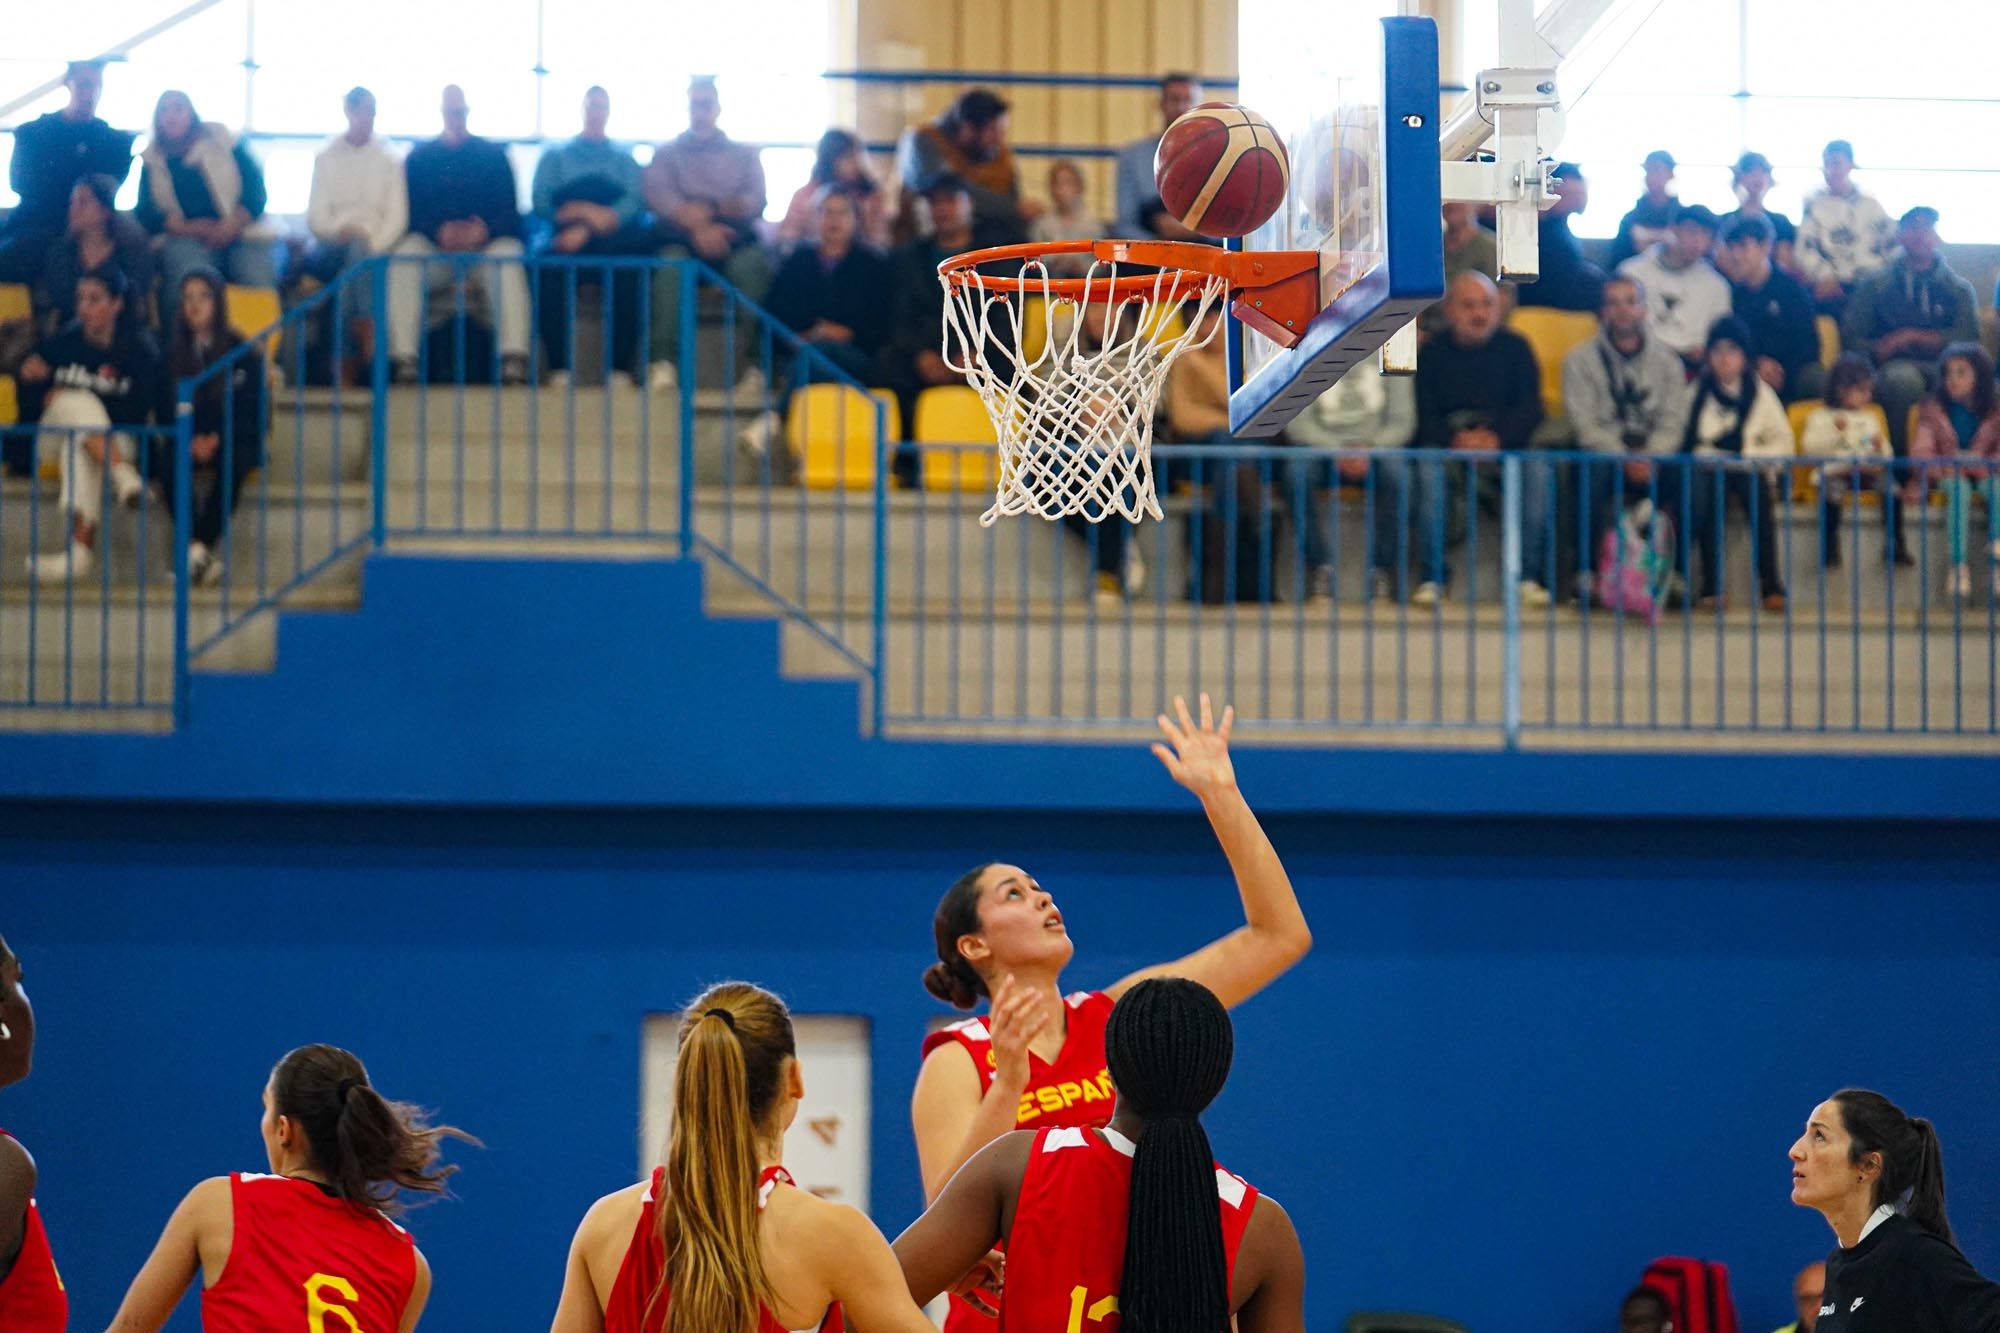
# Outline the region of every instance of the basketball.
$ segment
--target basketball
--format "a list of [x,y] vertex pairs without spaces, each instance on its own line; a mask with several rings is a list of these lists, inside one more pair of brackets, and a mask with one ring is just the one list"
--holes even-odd
[[1164,207],[1192,231],[1212,237],[1241,237],[1265,223],[1282,204],[1288,191],[1289,165],[1284,144],[1263,116],[1241,105],[1206,101],[1174,120],[1161,138],[1155,156],[1155,180]]

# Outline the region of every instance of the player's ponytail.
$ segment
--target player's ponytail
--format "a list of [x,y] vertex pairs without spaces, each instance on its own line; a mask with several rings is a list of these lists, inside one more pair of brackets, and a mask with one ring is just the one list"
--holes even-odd
[[316,1043],[290,1051],[272,1071],[270,1086],[273,1114],[291,1118],[303,1130],[312,1165],[341,1198],[394,1215],[403,1210],[398,1191],[439,1195],[456,1166],[437,1166],[442,1138],[451,1137],[477,1144],[478,1140],[451,1126],[430,1126],[421,1107],[384,1098],[373,1086],[361,1061],[349,1051]]
[[1233,1057],[1233,1030],[1225,1008],[1207,988],[1185,979],[1161,978],[1140,982],[1119,1000],[1104,1030],[1108,1069],[1122,1107],[1139,1114],[1146,1124],[1133,1158],[1119,1311],[1125,1333],[1212,1333],[1229,1325],[1228,1269],[1222,1232],[1213,1155],[1199,1115],[1222,1089]]
[[656,1208],[660,1237],[666,1257],[661,1286],[651,1294],[648,1306],[666,1300],[666,1333],[752,1333],[771,1294],[758,1243],[758,1134],[778,1129],[772,1118],[786,1064],[796,1053],[790,1015],[778,997],[746,983],[728,982],[709,988],[683,1011],[675,1079],[673,1120],[663,1195]]
[[982,927],[978,914],[979,882],[991,864],[983,864],[967,872],[953,883],[941,900],[934,917],[934,932],[938,961],[927,969],[923,978],[926,989],[936,997],[961,1009],[971,1010],[988,991],[985,981],[958,951],[957,941],[965,935],[978,933]]
[[1913,1222],[1953,1245],[1955,1241],[1947,1216],[1941,1146],[1932,1123],[1923,1117],[1910,1117],[1880,1093],[1862,1089],[1845,1089],[1833,1095],[1850,1137],[1849,1160],[1858,1167],[1870,1153],[1880,1153],[1881,1168],[1873,1187],[1872,1205],[1890,1204]]

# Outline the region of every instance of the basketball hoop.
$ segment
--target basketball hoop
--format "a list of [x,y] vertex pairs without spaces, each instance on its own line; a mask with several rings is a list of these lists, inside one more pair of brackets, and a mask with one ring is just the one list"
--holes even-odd
[[[1149,459],[1153,419],[1169,369],[1182,354],[1209,344],[1221,327],[1211,316],[1231,292],[1237,317],[1287,347],[1295,343],[1319,306],[1318,252],[1234,252],[1179,242],[1064,241],[988,248],[954,256],[938,266],[945,295],[943,360],[978,392],[996,430],[999,458],[996,499],[979,521],[1030,513],[1052,519],[1076,513],[1095,523],[1112,516],[1161,518]],[[1090,257],[1081,277],[1053,277],[1048,260],[1063,256]],[[995,263],[1019,266],[1004,276],[979,271]]]

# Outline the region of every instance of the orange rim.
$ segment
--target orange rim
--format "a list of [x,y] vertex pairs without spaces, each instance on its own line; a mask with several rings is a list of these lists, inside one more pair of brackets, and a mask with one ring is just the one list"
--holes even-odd
[[[977,266],[1000,262],[1038,262],[1049,256],[1090,254],[1103,263],[1145,262],[1099,251],[1114,250],[1123,243],[1077,240],[988,247],[953,256],[938,265],[939,276],[955,288],[974,287],[981,291],[1016,292],[1027,295],[1043,295],[1089,303],[1154,299],[1189,300],[1225,275],[1169,263],[1153,265],[1159,272],[1110,278],[1068,278],[988,275],[976,273]],[[1187,246],[1192,250],[1205,250],[1209,247]]]

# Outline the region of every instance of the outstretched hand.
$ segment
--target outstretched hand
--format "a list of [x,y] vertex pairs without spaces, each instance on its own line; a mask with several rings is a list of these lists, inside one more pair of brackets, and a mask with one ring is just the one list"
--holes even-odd
[[1174,780],[1201,798],[1235,789],[1236,779],[1228,751],[1228,738],[1233,725],[1233,708],[1225,705],[1219,726],[1215,725],[1210,697],[1205,691],[1199,697],[1200,725],[1191,718],[1185,699],[1178,696],[1173,701],[1179,724],[1162,714],[1156,718],[1167,743],[1153,743],[1150,750],[1161,760]]

